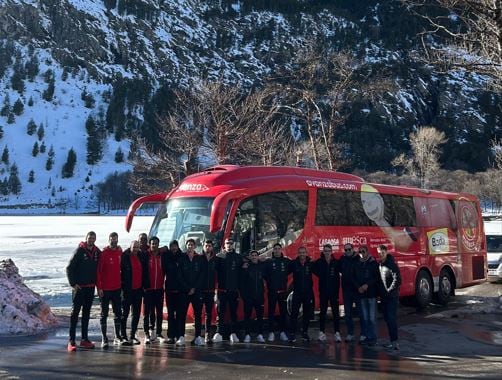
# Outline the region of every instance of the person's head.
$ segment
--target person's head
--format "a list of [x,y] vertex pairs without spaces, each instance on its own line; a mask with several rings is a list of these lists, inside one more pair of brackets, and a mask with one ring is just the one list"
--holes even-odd
[[379,245],[377,248],[377,250],[379,257],[381,261],[381,262],[385,262],[385,261],[387,257],[388,251],[386,246],[384,245]]
[[150,249],[155,252],[158,250],[160,243],[160,241],[158,237],[154,236],[150,238],[149,243]]
[[301,246],[298,250],[298,258],[302,261],[304,261],[306,259],[307,255],[307,249],[305,247]]
[[86,236],[85,241],[87,245],[87,246],[91,247],[94,246],[96,239],[96,233],[93,231],[89,231]]
[[115,232],[111,232],[109,236],[109,244],[111,248],[113,248],[117,247],[118,243],[118,234]]
[[325,244],[323,247],[323,255],[324,255],[326,259],[330,258],[332,254],[332,246],[329,244]]
[[145,248],[148,246],[148,237],[146,233],[140,233],[138,237],[138,240],[140,244],[140,247],[144,249]]
[[259,255],[257,251],[255,250],[251,250],[249,253],[249,258],[252,263],[257,264],[258,262],[258,257]]
[[180,251],[179,246],[179,244],[177,240],[172,240],[169,244],[169,250],[174,253],[178,253]]
[[212,254],[213,250],[213,242],[211,240],[207,240],[204,242],[203,251],[208,254]]
[[224,250],[228,252],[232,251],[234,248],[234,242],[232,238],[226,238],[224,244]]
[[130,250],[131,254],[135,255],[139,252],[140,246],[140,245],[139,241],[136,240],[132,240],[130,246]]
[[349,256],[353,256],[354,254],[353,244],[348,243],[344,245],[344,255]]
[[194,239],[191,238],[186,241],[186,247],[188,252],[193,253],[195,251],[196,243]]
[[273,247],[273,256],[278,258],[282,256],[282,245],[279,243],[275,243]]
[[364,210],[369,219],[376,222],[384,220],[384,202],[382,197],[376,188],[372,186],[364,183],[361,187],[361,202]]
[[369,257],[370,256],[368,247],[365,245],[363,245],[359,247],[358,252],[360,256],[363,261],[366,261]]

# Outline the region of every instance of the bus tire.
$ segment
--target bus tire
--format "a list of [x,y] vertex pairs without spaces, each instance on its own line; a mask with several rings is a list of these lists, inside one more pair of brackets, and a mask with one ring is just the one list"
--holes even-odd
[[435,301],[439,304],[443,305],[447,305],[451,297],[452,293],[452,288],[453,286],[450,274],[448,270],[442,269],[440,273],[439,280],[439,289],[437,293],[435,293]]
[[433,286],[432,281],[430,275],[426,271],[422,270],[418,274],[416,281],[416,286],[415,295],[417,307],[421,309],[425,308],[432,301],[433,293]]

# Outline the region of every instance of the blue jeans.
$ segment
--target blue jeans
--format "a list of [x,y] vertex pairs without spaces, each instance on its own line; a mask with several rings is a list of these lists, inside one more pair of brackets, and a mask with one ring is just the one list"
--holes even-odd
[[361,310],[360,297],[354,292],[345,292],[344,290],[343,294],[344,310],[345,315],[344,319],[347,327],[347,335],[354,335],[353,308],[353,302],[356,306],[356,313],[360,316],[361,331],[365,330],[364,329],[364,322],[361,316]]
[[376,335],[376,304],[377,306],[376,298],[361,298],[361,302],[362,320],[364,320],[364,331],[360,334],[366,336],[369,342],[375,342],[377,338]]
[[390,341],[393,342],[398,340],[397,315],[398,297],[382,297],[382,306],[384,319],[387,325]]

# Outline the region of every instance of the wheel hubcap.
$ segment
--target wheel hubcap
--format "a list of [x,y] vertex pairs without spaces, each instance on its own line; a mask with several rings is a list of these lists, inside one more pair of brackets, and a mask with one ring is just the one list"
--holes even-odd
[[430,293],[430,289],[429,282],[425,279],[421,279],[420,284],[420,290],[421,294],[427,297],[428,297]]
[[451,292],[451,285],[448,277],[447,276],[443,276],[442,279],[441,284],[442,282],[442,293],[446,296],[448,296]]

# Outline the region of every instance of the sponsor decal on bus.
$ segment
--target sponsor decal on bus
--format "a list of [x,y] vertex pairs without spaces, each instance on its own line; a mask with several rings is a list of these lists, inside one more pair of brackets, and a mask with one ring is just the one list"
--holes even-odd
[[183,183],[179,186],[178,191],[201,192],[209,190],[209,189],[206,185],[202,184],[192,183]]
[[427,232],[428,241],[429,247],[429,251],[431,254],[446,253],[450,251],[448,235],[448,228],[442,228],[434,230]]
[[349,190],[357,190],[356,184],[342,183],[330,181],[306,180],[306,184],[310,187],[324,188],[328,189]]
[[340,248],[340,239],[335,237],[332,238],[327,238],[319,239],[319,249],[321,252],[324,246],[324,245],[329,244],[331,245],[333,250],[339,250]]

